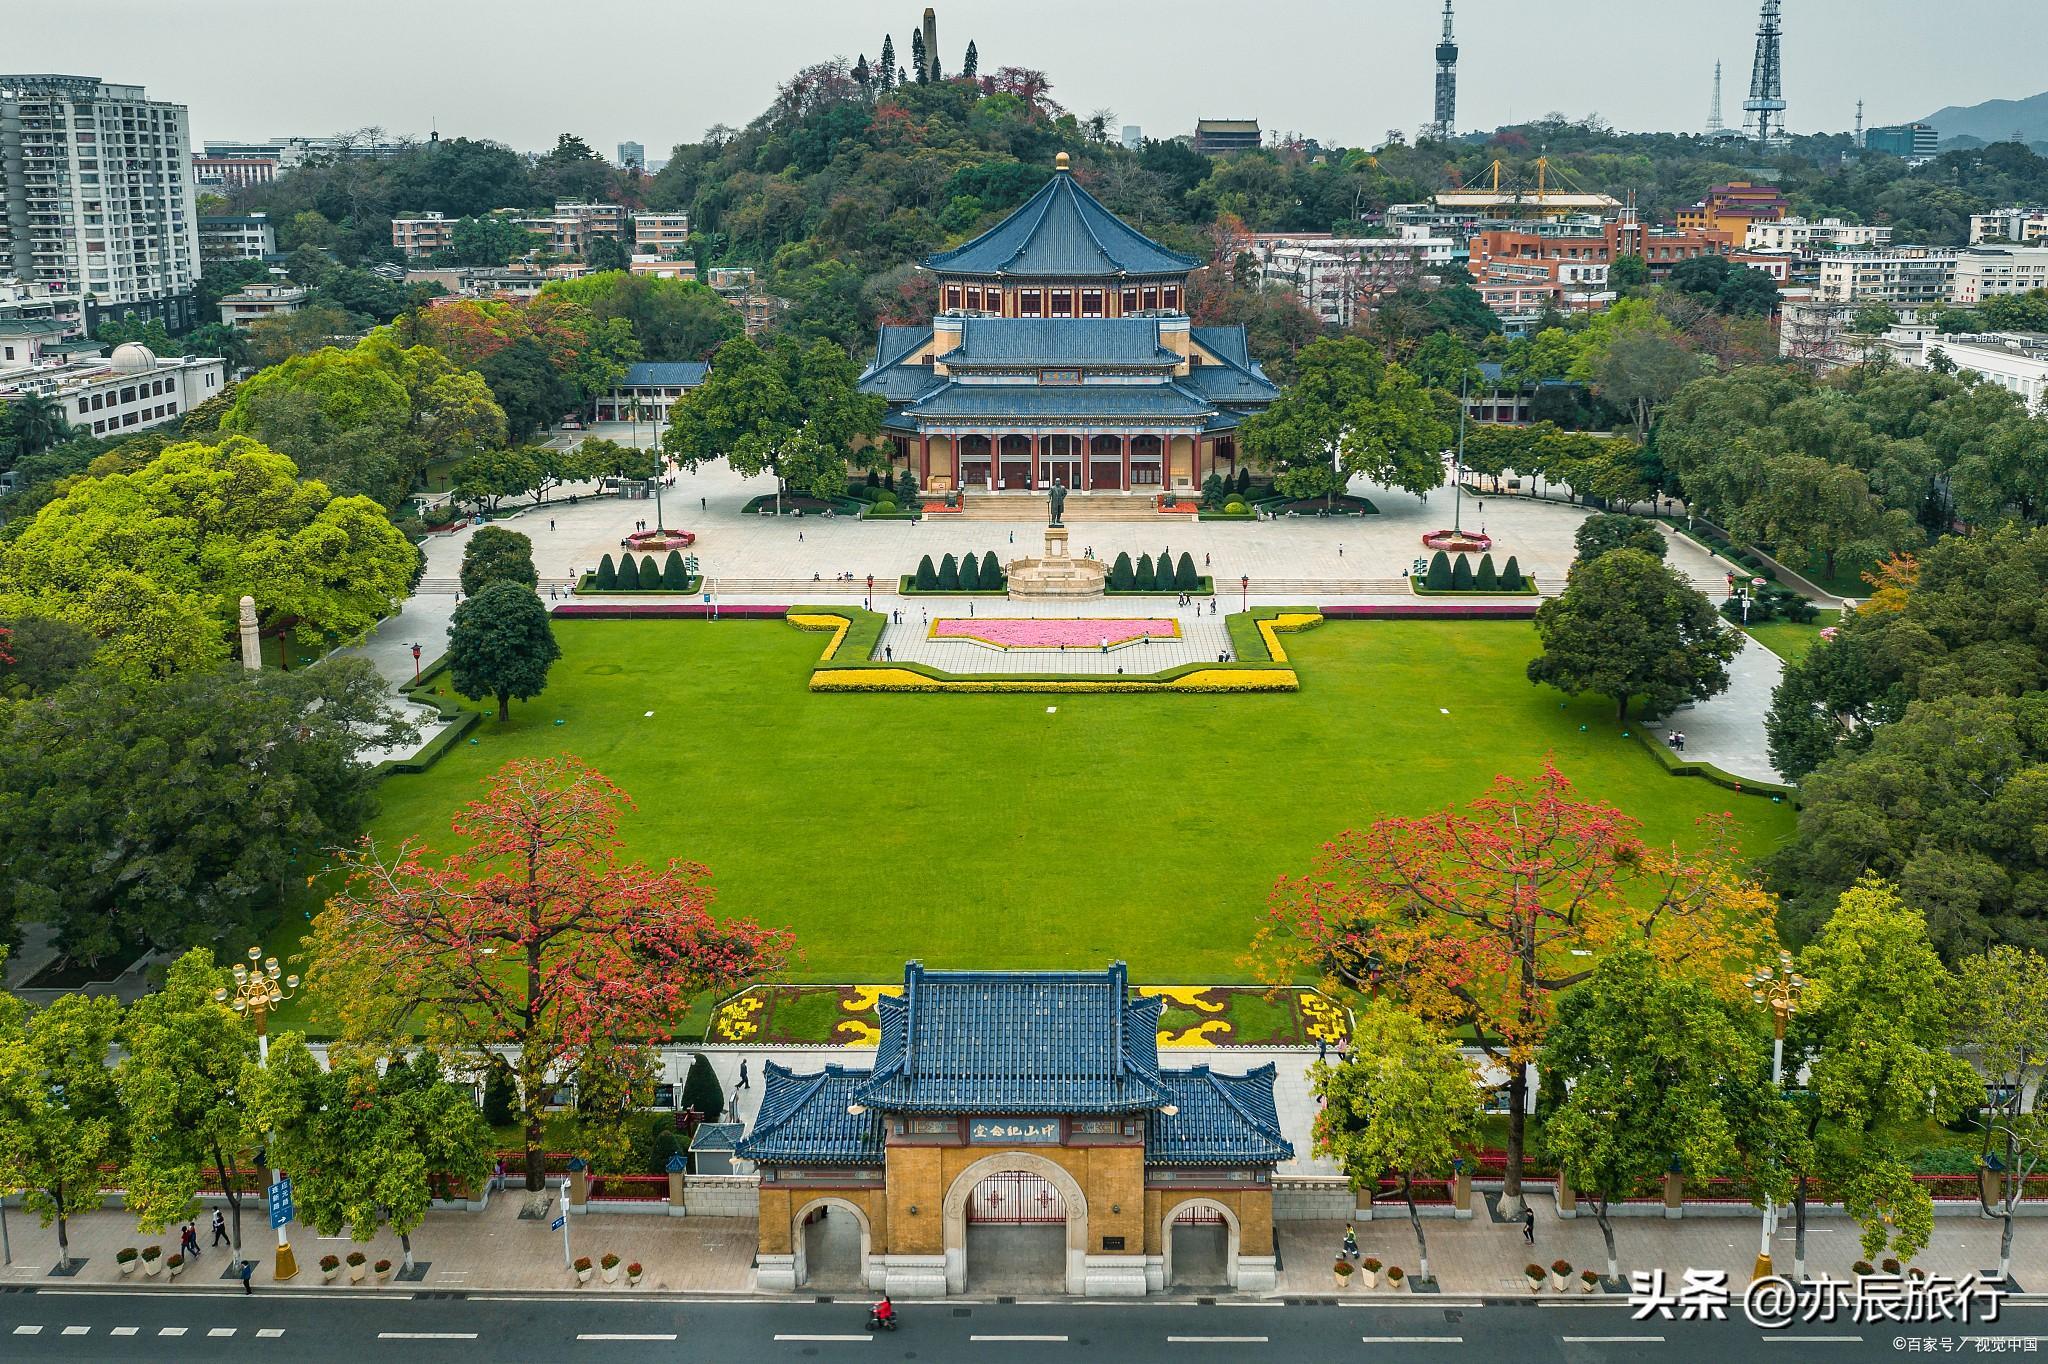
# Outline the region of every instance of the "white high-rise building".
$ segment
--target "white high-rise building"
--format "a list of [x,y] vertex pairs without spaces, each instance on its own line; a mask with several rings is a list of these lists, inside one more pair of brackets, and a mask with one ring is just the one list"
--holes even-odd
[[0,273],[80,295],[88,327],[107,316],[157,317],[175,331],[195,324],[194,293],[201,270],[190,158],[189,116],[185,106],[147,99],[141,86],[109,84],[94,77],[59,75],[0,75]]

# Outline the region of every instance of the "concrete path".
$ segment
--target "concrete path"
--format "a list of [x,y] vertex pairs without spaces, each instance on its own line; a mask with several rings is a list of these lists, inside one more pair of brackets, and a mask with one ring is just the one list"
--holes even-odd
[[1668,718],[1644,726],[1669,746],[1669,735],[1674,729],[1685,735],[1682,757],[1707,762],[1733,775],[1771,783],[1784,782],[1770,760],[1764,722],[1783,674],[1783,660],[1747,635],[1739,635],[1744,647],[1729,666],[1731,684],[1727,691],[1702,703],[1682,708]]

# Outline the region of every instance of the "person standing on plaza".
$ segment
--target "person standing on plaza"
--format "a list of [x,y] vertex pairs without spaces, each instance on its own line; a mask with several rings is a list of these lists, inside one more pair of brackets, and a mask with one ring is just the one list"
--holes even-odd
[[240,1263],[240,1278],[245,1295],[253,1295],[252,1281],[254,1268],[254,1259],[244,1258]]
[[1525,1243],[1533,1246],[1535,1242],[1535,1217],[1533,1209],[1525,1207],[1523,1215],[1523,1231]]
[[229,1241],[228,1233],[224,1214],[218,1209],[214,1209],[211,1225],[212,1233],[212,1240],[210,1244],[216,1246]]
[[739,1069],[737,1082],[735,1086],[736,1091],[750,1088],[749,1068],[747,1059],[743,1057]]

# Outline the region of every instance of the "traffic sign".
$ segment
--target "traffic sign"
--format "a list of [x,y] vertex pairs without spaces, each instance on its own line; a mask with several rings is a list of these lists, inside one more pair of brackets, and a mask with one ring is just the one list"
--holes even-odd
[[566,1217],[558,1215],[550,1224],[550,1230],[560,1230],[566,1225]]
[[268,1193],[271,1226],[276,1229],[288,1225],[294,1218],[293,1186],[288,1177],[281,1177],[269,1186]]

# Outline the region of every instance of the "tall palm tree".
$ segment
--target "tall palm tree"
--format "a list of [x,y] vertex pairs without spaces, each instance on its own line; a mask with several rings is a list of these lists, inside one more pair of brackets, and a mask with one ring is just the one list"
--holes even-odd
[[6,414],[12,426],[20,452],[25,455],[38,453],[70,437],[73,433],[62,403],[46,395],[32,394],[14,401],[7,406]]

